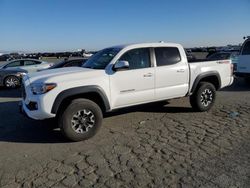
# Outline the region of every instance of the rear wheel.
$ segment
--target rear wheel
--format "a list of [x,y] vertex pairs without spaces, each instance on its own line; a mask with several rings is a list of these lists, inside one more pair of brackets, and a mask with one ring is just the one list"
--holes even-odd
[[20,84],[20,80],[15,76],[7,76],[9,77],[5,78],[4,82],[4,86],[7,88],[15,88],[19,86]]
[[97,104],[92,101],[85,99],[77,99],[72,101],[69,105],[59,116],[59,126],[62,132],[65,137],[72,141],[80,141],[85,140],[94,136],[100,127],[101,126],[103,117],[102,112],[100,108]]
[[206,82],[201,82],[198,86],[197,90],[190,96],[190,103],[193,108],[197,111],[203,112],[204,111],[208,111],[213,105],[215,101],[216,97],[216,90],[213,84]]

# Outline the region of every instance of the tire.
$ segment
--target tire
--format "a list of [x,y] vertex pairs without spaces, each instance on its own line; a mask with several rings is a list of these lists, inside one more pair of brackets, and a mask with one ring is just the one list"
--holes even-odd
[[9,76],[5,78],[4,81],[4,86],[7,88],[18,88],[16,87],[20,86],[20,80],[15,76]]
[[92,101],[87,99],[74,99],[64,111],[60,113],[58,118],[59,124],[59,126],[61,130],[63,135],[68,139],[72,141],[80,141],[88,139],[94,136],[97,132],[101,126],[103,117],[102,111],[98,105]]
[[216,90],[213,84],[206,82],[201,82],[198,86],[196,90],[190,97],[190,103],[194,110],[197,111],[201,112],[208,111],[213,105],[215,101],[216,97]]

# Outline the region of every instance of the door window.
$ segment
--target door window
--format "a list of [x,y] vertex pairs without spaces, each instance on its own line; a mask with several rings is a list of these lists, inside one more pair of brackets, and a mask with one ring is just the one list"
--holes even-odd
[[27,66],[39,64],[38,62],[29,60],[25,60],[24,63],[25,66]]
[[247,41],[243,47],[242,55],[250,55],[250,41],[248,41],[248,43]]
[[6,65],[5,68],[14,67],[22,66],[21,63],[21,61],[16,61],[12,62]]
[[129,69],[138,69],[151,67],[150,56],[150,52],[149,48],[142,48],[138,49],[134,49],[127,52],[121,56],[119,60],[122,61],[128,61],[129,63]]
[[155,54],[156,58],[157,66],[163,66],[175,64],[181,61],[181,57],[178,48],[174,47],[158,47],[160,48],[155,48]]

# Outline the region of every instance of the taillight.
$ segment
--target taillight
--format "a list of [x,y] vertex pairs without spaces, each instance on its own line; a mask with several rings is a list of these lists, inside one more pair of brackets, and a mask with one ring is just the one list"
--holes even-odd
[[231,62],[231,76],[233,76],[234,72],[234,66]]

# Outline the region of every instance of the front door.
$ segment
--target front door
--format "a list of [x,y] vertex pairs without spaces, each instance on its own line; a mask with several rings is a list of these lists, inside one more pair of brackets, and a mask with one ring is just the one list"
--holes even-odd
[[22,70],[23,68],[23,61],[21,60],[15,60],[17,61],[13,61],[8,64],[4,66],[4,69],[9,70]]
[[112,75],[110,75],[111,95],[111,99],[112,107],[115,108],[123,107],[135,104],[138,104],[154,100],[154,68],[151,63],[150,50],[149,48],[138,48],[140,49],[135,49],[125,52],[118,60],[128,61],[129,65],[129,69],[125,70],[117,71]]
[[24,69],[28,71],[29,73],[36,72],[38,69],[38,63],[40,63],[32,60],[24,60]]

